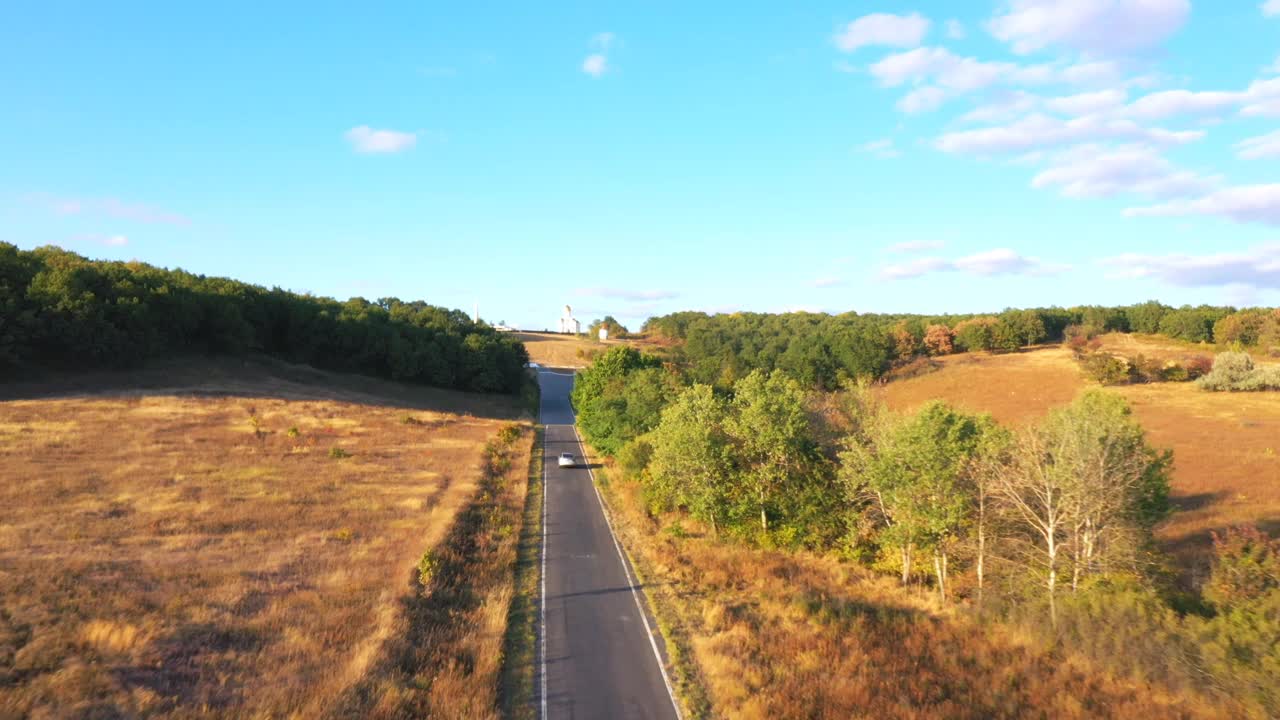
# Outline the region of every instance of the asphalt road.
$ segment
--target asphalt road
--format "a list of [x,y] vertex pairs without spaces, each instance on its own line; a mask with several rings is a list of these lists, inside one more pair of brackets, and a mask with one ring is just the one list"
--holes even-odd
[[651,621],[641,608],[644,601],[609,526],[588,467],[560,468],[556,461],[561,452],[572,452],[582,462],[583,451],[577,436],[568,396],[572,386],[572,371],[553,371],[539,370],[542,401],[540,416],[546,431],[543,460],[546,486],[544,526],[540,677],[541,717],[549,719],[679,718],[658,655],[661,642]]

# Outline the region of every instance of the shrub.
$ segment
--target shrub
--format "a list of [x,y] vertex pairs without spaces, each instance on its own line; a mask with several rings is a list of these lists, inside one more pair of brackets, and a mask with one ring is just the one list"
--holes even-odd
[[1255,527],[1230,528],[1224,534],[1213,533],[1214,559],[1210,577],[1203,590],[1205,598],[1218,607],[1223,609],[1261,600],[1268,592],[1280,588],[1280,540],[1271,538]]
[[522,429],[520,425],[512,423],[505,425],[499,429],[497,436],[498,441],[503,444],[511,444],[520,437],[522,433]]
[[1280,390],[1280,368],[1270,367],[1257,368],[1248,353],[1234,352],[1225,352],[1217,355],[1214,361],[1212,371],[1200,378],[1197,382],[1202,389],[1213,391],[1251,391]]
[[1131,382],[1131,365],[1125,360],[1107,353],[1095,352],[1082,357],[1081,364],[1087,376],[1103,385],[1117,385]]
[[417,565],[418,577],[419,582],[424,592],[429,590],[439,567],[439,561],[431,550],[427,550],[421,557]]
[[1207,374],[1212,370],[1213,362],[1213,358],[1202,354],[1196,354],[1185,359],[1184,364],[1187,371],[1189,380],[1194,380]]
[[351,457],[350,453],[341,447],[335,446],[329,450],[329,457],[333,459],[343,459]]

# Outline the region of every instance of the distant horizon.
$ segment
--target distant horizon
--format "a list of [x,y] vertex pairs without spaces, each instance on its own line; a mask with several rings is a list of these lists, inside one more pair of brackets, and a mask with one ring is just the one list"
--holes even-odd
[[338,298],[373,295],[420,299],[532,328],[554,322],[566,302],[587,322],[610,314],[629,327],[670,312],[866,312],[928,314],[934,309],[1130,305],[1155,297],[1171,305],[1280,306],[1280,2],[998,0],[960,7],[940,0],[878,0],[783,7],[655,5],[637,8],[509,7],[499,14],[480,8],[393,3],[371,10],[230,3],[208,8],[138,4],[61,9],[40,4],[8,8],[0,28],[0,133],[9,140],[0,174],[0,239],[26,249],[53,244],[93,257],[129,259]]
[[[802,313],[833,316],[855,313],[861,315],[932,317],[937,316],[982,315],[995,316],[1007,310],[1042,309],[1066,309],[1091,306],[1124,307],[1149,302],[1157,302],[1172,308],[1186,307],[1186,304],[1173,304],[1158,298],[1148,298],[1137,302],[1113,305],[1085,302],[1052,305],[1010,306],[998,309],[929,311],[924,312],[877,310],[820,310],[792,309],[776,311],[676,308],[663,313],[646,316],[633,325],[615,318],[630,332],[637,332],[642,325],[650,319],[681,312],[699,312],[711,315],[731,315],[741,313],[779,315]],[[403,302],[420,302],[473,316],[474,308],[455,307],[435,302],[429,297],[404,297],[384,294],[339,296],[320,294],[302,290],[280,287],[284,291],[324,298],[343,302],[358,298],[374,304],[378,299],[394,297]],[[268,289],[279,286],[252,282],[233,276],[217,276],[186,267],[171,267],[157,266],[140,259],[119,259],[90,257],[74,248],[52,245],[96,261],[139,262],[169,270],[179,270],[204,277],[222,277]],[[491,326],[503,325],[517,332],[537,332],[566,335],[554,329],[554,322],[543,326],[527,326],[504,322],[505,318],[488,319],[480,303],[480,320]],[[588,325],[605,319],[609,314],[586,317],[574,310],[574,317],[581,322],[582,334],[587,334]],[[1237,310],[1272,309],[1278,306],[1262,305],[1212,305],[1216,307],[1229,307]]]

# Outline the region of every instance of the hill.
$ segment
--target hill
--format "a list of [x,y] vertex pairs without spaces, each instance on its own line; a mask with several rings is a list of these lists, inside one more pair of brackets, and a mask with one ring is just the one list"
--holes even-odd
[[[1213,531],[1248,522],[1275,534],[1280,530],[1280,400],[1270,393],[1208,393],[1189,383],[1160,383],[1106,388],[1125,397],[1154,445],[1174,450],[1173,500],[1180,511],[1157,529],[1157,537],[1187,567],[1201,573]],[[910,410],[934,398],[974,411],[989,412],[1000,422],[1022,426],[1045,415],[1049,409],[1067,402],[1091,383],[1085,378],[1068,350],[1053,345],[1005,355],[970,353],[938,357],[939,369],[926,375],[888,383],[882,392],[886,402],[895,409]],[[1103,337],[1103,349],[1165,359],[1186,355],[1189,347],[1164,339],[1114,333]]]

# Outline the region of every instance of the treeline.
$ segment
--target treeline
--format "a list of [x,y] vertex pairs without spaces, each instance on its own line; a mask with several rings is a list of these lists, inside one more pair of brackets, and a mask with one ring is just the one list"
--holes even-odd
[[1158,334],[1183,341],[1255,346],[1267,351],[1280,348],[1280,310],[1200,306],[1175,308],[1153,301],[1131,306],[1013,309],[994,315],[882,315],[789,313],[785,314],[738,313],[711,315],[699,312],[680,312],[648,319],[642,331],[656,338],[681,341],[674,355],[696,381],[726,388],[753,370],[783,370],[809,387],[831,390],[848,380],[864,376],[877,377],[916,358],[968,351],[1010,352],[1037,344],[1062,341],[1070,335],[1090,336],[1110,331]]
[[346,302],[257,286],[225,278],[209,277],[132,262],[94,261],[53,246],[27,251],[0,242],[0,367],[77,369],[138,367],[153,358],[182,353],[236,354],[256,352],[321,368],[470,391],[515,393],[523,386],[528,355],[522,343],[475,322],[459,311],[385,297],[373,303],[358,297]]
[[1265,714],[1280,712],[1280,588],[1280,544],[1247,529],[1219,538],[1217,560],[1201,594],[1188,595],[1174,584],[1153,539],[1153,527],[1171,512],[1168,496],[1172,454],[1151,447],[1121,396],[1091,390],[1029,430],[1014,433],[984,415],[969,415],[936,402],[907,415],[886,410],[866,383],[847,383],[834,392],[815,392],[783,371],[751,371],[724,389],[696,381],[677,366],[626,348],[614,348],[580,376],[573,395],[582,430],[597,448],[616,456],[621,470],[641,483],[649,509],[679,536],[683,517],[727,541],[832,553],[900,576],[903,584],[929,583],[945,603],[961,599],[981,615],[1023,624],[1046,640],[1091,657],[1121,674],[1237,699]]

